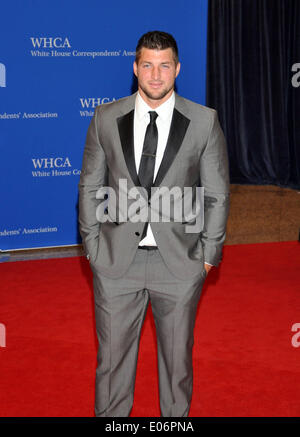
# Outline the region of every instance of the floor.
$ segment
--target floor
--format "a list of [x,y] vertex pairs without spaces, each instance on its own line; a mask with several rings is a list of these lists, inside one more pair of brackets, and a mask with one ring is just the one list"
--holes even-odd
[[230,214],[227,229],[227,233],[226,244],[238,244],[268,242],[298,241],[300,228],[300,191],[272,186],[257,186],[231,185],[231,203]]

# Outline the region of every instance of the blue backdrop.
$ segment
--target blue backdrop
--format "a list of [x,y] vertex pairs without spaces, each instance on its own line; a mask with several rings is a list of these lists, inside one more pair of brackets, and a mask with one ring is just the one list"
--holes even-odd
[[187,3],[171,0],[150,3],[148,8],[135,0],[128,3],[122,1],[106,2],[91,0],[87,2],[71,0],[60,1],[56,0],[12,0],[1,5],[0,32],[0,179],[1,214],[0,219],[0,250],[71,245],[80,243],[77,221],[78,209],[78,186],[85,136],[95,106],[130,94],[135,91],[132,69],[137,41],[142,34],[150,30],[162,30],[172,33],[178,43],[180,59],[182,66],[177,82],[178,93],[199,103],[205,104],[206,37],[207,21],[207,0],[191,0]]

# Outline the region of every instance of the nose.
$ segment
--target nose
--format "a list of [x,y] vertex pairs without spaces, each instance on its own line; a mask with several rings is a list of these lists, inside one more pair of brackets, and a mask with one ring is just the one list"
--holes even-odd
[[159,80],[160,78],[160,70],[158,66],[154,66],[152,70],[152,79],[155,80]]

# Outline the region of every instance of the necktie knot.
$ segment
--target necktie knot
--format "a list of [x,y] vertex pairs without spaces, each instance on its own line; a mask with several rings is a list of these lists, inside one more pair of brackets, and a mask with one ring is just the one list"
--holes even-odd
[[149,111],[150,119],[150,124],[154,124],[158,115],[155,111]]

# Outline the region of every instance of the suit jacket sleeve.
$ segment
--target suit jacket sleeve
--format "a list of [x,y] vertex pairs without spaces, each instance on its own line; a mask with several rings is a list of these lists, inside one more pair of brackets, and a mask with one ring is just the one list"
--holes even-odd
[[86,254],[91,256],[95,256],[97,251],[99,234],[100,224],[96,217],[96,209],[100,202],[96,197],[98,189],[105,185],[107,178],[107,166],[105,154],[99,140],[98,131],[99,122],[98,120],[100,107],[96,107],[94,114],[89,126],[87,133],[83,157],[82,169],[79,184],[79,228],[82,239],[83,246]]
[[218,119],[217,112],[212,110],[212,120],[207,143],[200,161],[200,172],[201,186],[204,187],[204,225],[201,237],[204,253],[204,261],[212,265],[217,266],[221,260],[222,256],[222,248],[225,240],[226,232],[226,226],[229,209],[229,179],[228,160],[226,142]]

